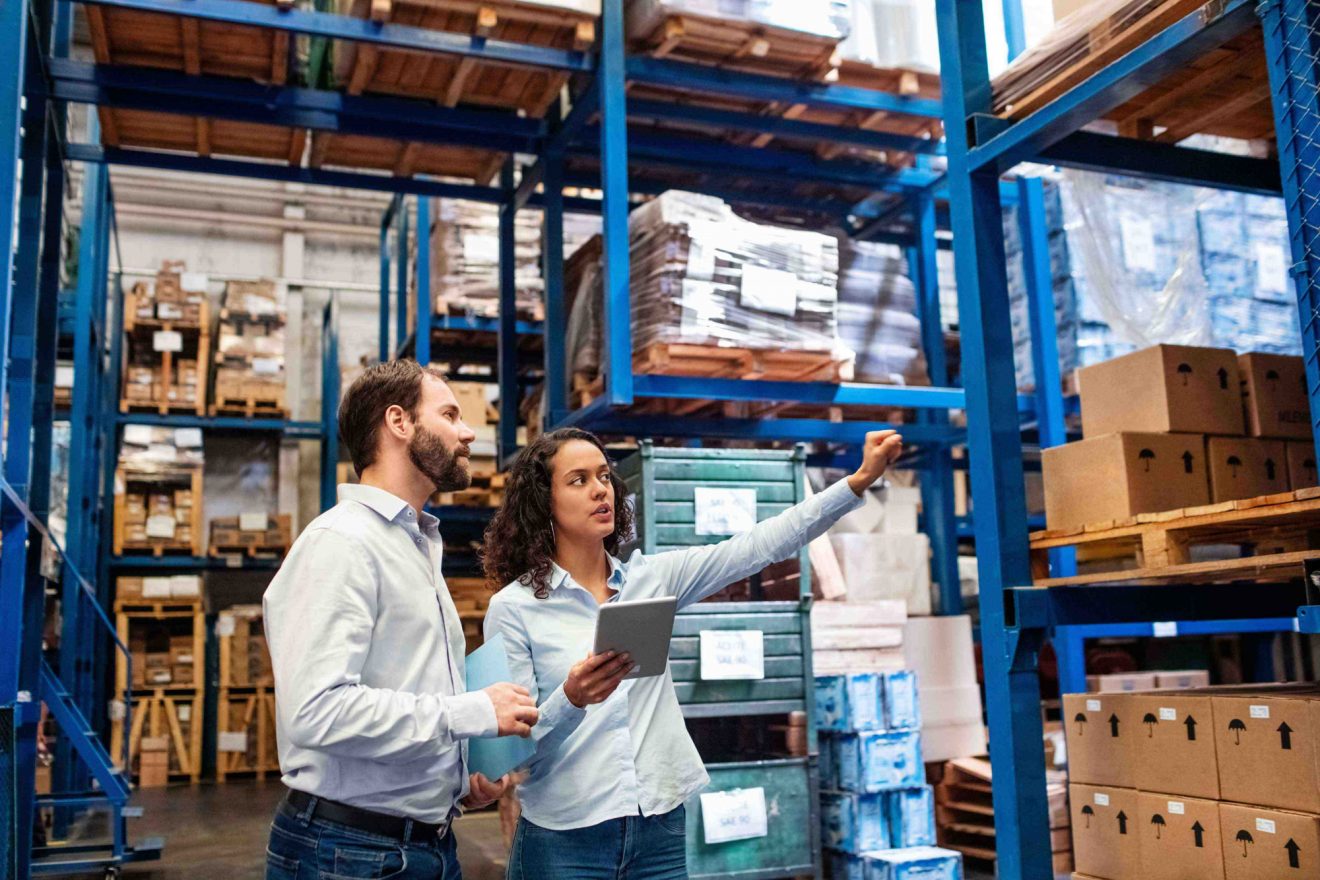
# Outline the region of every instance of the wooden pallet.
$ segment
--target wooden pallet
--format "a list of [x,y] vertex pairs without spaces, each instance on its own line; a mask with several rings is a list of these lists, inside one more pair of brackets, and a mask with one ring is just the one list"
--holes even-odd
[[[113,517],[112,553],[116,555],[148,553],[155,557],[178,554],[202,556],[202,504],[203,470],[199,465],[162,473],[140,473],[121,466],[116,469]],[[163,539],[129,542],[125,537],[125,490],[128,483],[145,483],[180,484],[187,483],[191,491],[193,500],[189,525],[192,540],[186,543]]]
[[502,473],[488,474],[473,473],[472,484],[468,489],[453,492],[439,493],[435,496],[435,503],[442,506],[483,507],[498,507],[503,503],[507,474]]
[[[169,737],[170,749],[180,769],[169,774],[172,781],[185,781],[195,784],[200,782],[202,765],[202,735],[204,719],[204,689],[199,686],[186,692],[173,693],[163,690],[156,690],[134,699],[130,725],[126,731],[124,719],[113,719],[111,725],[110,755],[119,767],[123,753],[124,739],[128,735],[130,763],[140,754],[140,745],[142,737]],[[188,708],[186,734],[180,710],[185,704]]]
[[[1320,557],[1310,533],[1320,527],[1320,487],[1212,505],[1149,514],[1077,528],[1040,531],[1031,536],[1032,569],[1037,586],[1060,586],[1111,583],[1223,582],[1247,579],[1289,580],[1298,576],[1304,561]],[[1116,570],[1059,578],[1048,577],[1048,550],[1063,547],[1077,547],[1081,559],[1118,566]],[[1253,554],[1240,558],[1192,562],[1192,548],[1208,545],[1237,545]]]
[[312,168],[332,167],[367,168],[385,171],[399,177],[411,177],[418,174],[462,178],[484,186],[493,179],[507,158],[507,154],[473,147],[403,141],[368,136],[317,131],[313,132],[309,163]]
[[217,558],[238,556],[255,559],[279,559],[289,550],[286,546],[266,545],[222,544],[211,543],[208,549],[209,556]]
[[[219,690],[216,723],[217,737],[216,778],[219,783],[232,778],[251,778],[264,779],[271,775],[279,776],[280,772],[275,734],[276,714],[275,695],[272,687],[223,687]],[[246,749],[227,748],[226,735],[239,734],[245,743]],[[234,724],[235,708],[242,714],[241,724]]]
[[117,600],[114,605],[115,613],[125,615],[126,619],[143,619],[147,618],[157,620],[188,617],[199,618],[202,613],[203,603],[201,597],[193,598],[147,599],[137,598]]
[[668,343],[655,343],[642,349],[634,355],[634,372],[642,374],[780,381],[816,381],[835,382],[846,381],[852,359],[838,359],[830,352],[785,351]]
[[265,124],[159,112],[103,107],[98,108],[102,143],[108,147],[131,147],[182,152],[205,156],[234,156],[251,157],[300,165],[304,154],[307,138],[307,130]]
[[[200,416],[206,413],[206,377],[209,373],[210,349],[209,317],[207,304],[204,299],[200,308],[200,320],[197,324],[173,320],[145,319],[137,317],[136,294],[126,294],[123,320],[125,341],[121,371],[127,388],[127,369],[139,351],[149,352],[153,357],[158,356],[162,374],[167,377],[173,374],[175,358],[182,359],[185,352],[193,354],[191,359],[196,361],[197,383],[196,397],[192,400],[130,399],[121,393],[120,412],[153,412],[164,415],[174,412],[190,412]],[[151,352],[153,336],[158,332],[178,332],[183,339],[183,350],[179,352]]]
[[[468,105],[516,110],[534,119],[542,117],[568,81],[569,72],[484,61],[452,55],[380,48],[352,43],[340,43],[335,64],[336,78],[349,94],[378,93],[423,99],[448,107]],[[351,16],[470,36],[565,50],[587,51],[596,41],[595,17],[585,12],[507,0],[340,0],[340,11]]]
[[267,418],[284,419],[288,413],[283,397],[266,399],[249,397],[237,397],[217,394],[217,399],[208,409],[210,415],[234,416],[248,418]]

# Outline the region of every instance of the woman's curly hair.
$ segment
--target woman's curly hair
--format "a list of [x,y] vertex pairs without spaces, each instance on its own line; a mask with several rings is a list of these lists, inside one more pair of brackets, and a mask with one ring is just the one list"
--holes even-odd
[[[515,581],[532,588],[537,599],[548,599],[551,567],[555,552],[551,499],[552,485],[552,459],[563,445],[573,440],[582,440],[598,447],[609,463],[609,456],[600,440],[589,432],[574,428],[565,428],[542,435],[523,449],[512,464],[506,482],[504,500],[484,533],[481,557],[485,575],[493,590]],[[604,541],[605,551],[615,555],[621,542],[632,535],[633,513],[626,501],[627,486],[610,465],[610,477],[614,492],[614,530]]]

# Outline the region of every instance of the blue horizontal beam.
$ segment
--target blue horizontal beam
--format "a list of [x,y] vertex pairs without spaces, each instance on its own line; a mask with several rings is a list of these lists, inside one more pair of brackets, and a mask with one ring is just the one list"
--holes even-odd
[[[926,425],[896,425],[887,423],[845,422],[805,419],[769,419],[761,420],[673,418],[661,416],[636,416],[607,413],[577,425],[586,429],[604,434],[640,437],[715,438],[861,444],[868,432],[893,428],[901,431],[906,442],[917,444],[936,444],[948,441],[952,433],[950,429]],[[568,426],[562,423],[558,427]]]
[[965,405],[965,392],[960,388],[936,388],[920,386],[879,385],[854,383],[792,382],[635,374],[634,379],[634,394],[639,397],[652,397],[754,401],[787,401],[818,404],[884,406],[927,409],[962,409]]
[[[173,570],[184,571],[207,570],[273,570],[280,566],[282,559],[266,559],[247,557],[239,557],[230,555],[216,557],[204,556],[200,557],[188,556],[110,556],[109,565],[112,570],[122,571],[129,570]],[[230,561],[236,558],[240,560],[240,564],[234,564]]]
[[1111,585],[1073,585],[1057,587],[1023,587],[1006,590],[1007,626],[1014,630],[1171,621],[1205,621],[1291,618],[1306,602],[1305,590],[1300,581],[1303,568],[1298,565],[1298,583],[1258,583],[1245,593],[1241,584],[1186,584],[1147,586]]
[[633,55],[626,60],[626,76],[628,80],[658,86],[710,93],[783,104],[803,104],[813,106],[901,114],[936,119],[942,118],[942,106],[940,100],[898,95],[870,89],[833,84],[801,82],[785,78],[747,73],[702,65]]
[[1038,159],[1043,162],[1083,170],[1103,172],[1118,170],[1125,176],[1263,195],[1282,195],[1282,187],[1278,160],[1261,159],[1080,131],[1068,136],[1041,152]]
[[992,116],[983,120],[991,129],[1003,129],[969,151],[968,160],[971,170],[991,168],[1004,172],[1020,162],[1032,159],[1063,138],[1143,92],[1175,71],[1254,25],[1256,0],[1226,0],[1212,21],[1205,21],[1205,10],[1197,10],[1040,109],[1014,124]]
[[[841,223],[849,208],[849,204],[843,201],[824,199],[807,200],[802,196],[791,192],[791,188],[797,181],[780,177],[774,180],[757,181],[755,189],[742,190],[728,185],[733,182],[746,182],[735,169],[725,166],[712,166],[707,169],[698,169],[698,173],[715,178],[716,183],[704,182],[695,185],[702,194],[720,198],[732,204],[782,208],[790,210],[810,209],[817,213],[834,214]],[[659,195],[675,188],[673,180],[649,177],[645,166],[633,165],[628,182],[630,194]],[[599,174],[571,172],[564,175],[564,185],[595,188],[600,186]]]
[[234,78],[195,76],[167,70],[96,65],[51,58],[47,97],[62,101],[188,115],[204,113],[207,117],[297,128],[507,151],[534,152],[543,133],[543,124],[503,111],[441,107],[432,102],[378,96],[356,97],[332,91],[261,84]]
[[[1290,632],[1297,630],[1298,622],[1295,617],[1274,618],[1242,618],[1223,620],[1203,620],[1161,622],[1161,632],[1158,637],[1220,635],[1220,634]],[[1080,638],[1124,638],[1157,637],[1155,621],[1134,623],[1103,623],[1073,626],[1070,631]],[[1166,629],[1167,623],[1173,623],[1176,629],[1171,633]]]
[[217,431],[272,432],[303,439],[315,439],[321,436],[321,423],[316,421],[288,421],[280,419],[215,416],[210,417],[182,414],[163,415],[146,413],[120,413],[116,420],[121,424],[151,425],[174,428],[198,428]]
[[[498,333],[498,319],[478,316],[464,316],[436,315],[433,321],[433,329],[448,331],[465,331],[489,333]],[[542,323],[517,320],[515,324],[515,331],[518,335],[531,336],[541,336],[544,331]]]
[[588,72],[595,68],[593,58],[586,52],[555,49],[390,23],[379,24],[368,20],[329,13],[297,9],[289,6],[254,3],[243,0],[207,0],[203,2],[172,0],[80,0],[80,2],[108,7],[160,13],[222,23],[247,25],[339,40],[350,40],[379,47],[443,53],[477,59],[575,72]]
[[1308,605],[1298,608],[1298,632],[1314,635],[1320,635],[1320,605]]

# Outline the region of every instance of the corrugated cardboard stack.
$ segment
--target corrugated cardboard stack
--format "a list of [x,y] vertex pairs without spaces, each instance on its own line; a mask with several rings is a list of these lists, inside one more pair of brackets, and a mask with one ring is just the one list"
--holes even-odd
[[820,753],[822,839],[835,878],[872,877],[894,865],[921,863],[930,877],[960,877],[961,859],[957,852],[935,850],[934,801],[932,789],[926,785],[921,753],[920,717],[916,677],[910,670],[877,673],[867,672],[815,676],[815,715]]
[[965,615],[909,618],[904,628],[904,651],[907,667],[915,671],[922,683],[919,695],[922,720],[923,749],[927,762],[937,762],[958,758],[979,756],[986,754],[986,732],[982,714],[982,703],[972,636],[971,619]]
[[283,290],[273,281],[263,280],[254,282],[232,281],[227,283],[217,328],[216,360],[213,384],[213,400],[215,410],[242,410],[246,415],[255,406],[284,410],[286,382],[285,363],[285,314]]
[[1314,458],[1303,363],[1300,358],[1262,354],[1236,355],[1230,350],[1161,345],[1078,371],[1084,440],[1043,451],[1047,525],[1051,529],[1069,528],[1150,513],[1275,494],[1315,485]]
[[204,459],[200,429],[177,429],[140,425],[125,425],[116,478],[115,532],[114,551],[117,555],[125,550],[152,550],[156,547],[191,551],[193,555],[200,555],[201,490]]
[[857,241],[842,236],[839,240],[839,265],[838,334],[843,344],[856,354],[854,377],[856,381],[890,384],[926,385],[930,382],[923,351],[914,284],[908,276],[907,261],[898,246]]
[[1077,875],[1102,880],[1273,880],[1316,876],[1320,868],[1320,691],[1313,686],[1254,686],[1104,695],[1065,695],[1063,705],[1068,744],[1071,810]]
[[829,538],[841,571],[848,600],[865,602],[894,599],[904,601],[911,617],[931,614],[930,544],[928,537],[918,531],[919,488],[891,484],[882,489],[866,492],[864,506],[841,519],[829,532]]

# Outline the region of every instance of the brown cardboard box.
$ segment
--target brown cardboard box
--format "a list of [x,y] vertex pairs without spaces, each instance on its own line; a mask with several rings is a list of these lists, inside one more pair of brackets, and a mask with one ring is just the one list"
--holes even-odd
[[1297,439],[1311,439],[1312,433],[1304,362],[1302,357],[1259,353],[1241,354],[1238,359],[1242,384],[1247,434],[1255,437]]
[[1141,880],[1221,880],[1225,877],[1224,856],[1221,842],[1219,805],[1216,801],[1141,792],[1139,796],[1136,829],[1140,842]]
[[1212,437],[1206,442],[1212,502],[1217,503],[1280,493],[1289,491],[1286,450],[1282,441],[1232,437]]
[[1219,779],[1215,769],[1216,743],[1211,731],[1213,716],[1209,694],[1192,691],[1168,691],[1131,696],[1130,712],[1136,732],[1132,746],[1136,783],[1142,790],[1196,798],[1216,799],[1220,796]]
[[1226,349],[1160,345],[1076,371],[1081,403],[1083,436],[1088,438],[1123,432],[1171,433],[1194,433],[1235,436],[1245,432],[1236,354]]
[[142,577],[118,577],[116,583],[116,599],[120,601],[129,601],[138,600],[142,599],[143,581]]
[[1212,698],[1221,792],[1224,800],[1320,814],[1320,756],[1317,751],[1320,734],[1320,694],[1297,691],[1282,691],[1272,694],[1216,696]]
[[482,427],[487,425],[487,409],[486,387],[483,383],[463,382],[452,382],[449,386],[458,402],[463,421],[470,427]]
[[1210,499],[1205,463],[1204,438],[1194,434],[1142,434],[1130,433],[1091,438],[1042,451],[1047,526],[1053,529],[1126,518],[1139,514],[1208,504]]
[[1220,815],[1222,846],[1227,880],[1274,880],[1278,878],[1316,876],[1320,871],[1320,816],[1230,803],[1220,803]]
[[1164,690],[1171,689],[1184,690],[1198,688],[1204,688],[1209,686],[1209,672],[1205,670],[1182,670],[1178,671],[1162,671],[1156,673],[1156,688]]
[[1290,441],[1285,443],[1285,447],[1288,464],[1290,489],[1295,490],[1320,486],[1320,474],[1317,470],[1315,447],[1312,440],[1305,441]]
[[1095,693],[1113,693],[1117,692],[1128,693],[1153,690],[1157,687],[1157,673],[1145,672],[1134,672],[1087,676],[1087,684],[1088,692]]
[[1137,830],[1138,792],[1132,789],[1101,787],[1073,784],[1069,788],[1074,857],[1077,869],[1086,875],[1104,880],[1140,880],[1140,844]]
[[1065,722],[1070,781],[1081,784],[1133,788],[1136,782],[1132,756],[1132,742],[1138,734],[1138,726],[1132,716],[1132,696],[1124,694],[1102,695],[1068,694],[1063,696],[1063,718]]

